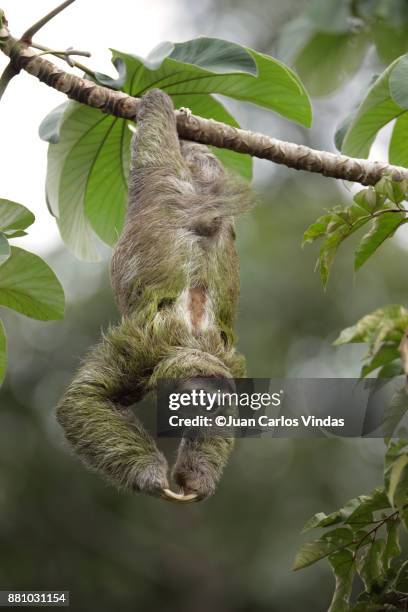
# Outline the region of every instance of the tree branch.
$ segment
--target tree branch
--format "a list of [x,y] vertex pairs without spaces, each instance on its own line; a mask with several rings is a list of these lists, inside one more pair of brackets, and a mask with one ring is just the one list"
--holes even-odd
[[[373,185],[386,173],[396,180],[408,179],[408,169],[381,162],[373,162],[317,150],[305,146],[282,141],[260,133],[256,133],[240,129],[212,120],[204,119],[180,110],[176,112],[178,134],[181,138],[231,150],[274,162],[292,168],[321,174],[325,176],[357,182],[366,185]],[[98,109],[104,113],[131,120],[136,120],[140,100],[126,94],[98,85],[91,81],[66,72],[37,54],[23,42],[14,38],[10,33],[4,20],[0,33],[0,48],[10,58],[11,64],[16,71],[23,69],[49,86],[61,92],[71,99]],[[71,4],[67,2],[60,6]]]

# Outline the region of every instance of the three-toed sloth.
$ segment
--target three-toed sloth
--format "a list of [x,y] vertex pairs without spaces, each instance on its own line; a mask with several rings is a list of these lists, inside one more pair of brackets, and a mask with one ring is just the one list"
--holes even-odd
[[[137,119],[137,131],[133,137],[127,214],[124,228],[114,251],[111,268],[112,287],[122,316],[121,322],[107,331],[99,343],[89,352],[58,406],[57,417],[70,444],[83,461],[119,488],[159,495],[169,487],[167,460],[129,407],[155,388],[159,379],[179,379],[186,382],[199,377],[225,380],[244,376],[244,358],[235,351],[233,330],[239,287],[239,265],[234,243],[234,216],[249,209],[254,202],[248,185],[227,174],[220,162],[206,146],[179,140],[172,102],[166,94],[158,90],[152,90],[143,96]],[[184,494],[196,493],[199,500],[213,494],[233,446],[231,437],[204,436],[182,437],[172,473],[175,483]]]

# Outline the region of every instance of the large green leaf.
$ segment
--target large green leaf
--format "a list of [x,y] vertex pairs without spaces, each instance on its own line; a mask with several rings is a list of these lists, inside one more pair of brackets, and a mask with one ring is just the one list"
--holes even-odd
[[[249,50],[236,43],[220,39],[205,37],[201,37],[182,43],[170,43],[171,49],[167,56],[178,61],[195,65],[216,73],[221,73],[242,72],[257,75],[257,65]],[[151,53],[155,55],[155,50]],[[170,49],[170,45],[166,48]]]
[[[228,56],[226,56],[226,67],[221,74],[219,63],[215,72],[190,63],[182,62],[169,56],[164,58],[159,65],[148,58],[144,60],[133,55],[113,50],[113,60],[120,58],[126,63],[127,80],[123,90],[134,96],[138,96],[154,86],[170,94],[195,95],[217,93],[236,99],[253,103],[279,113],[285,117],[306,126],[311,125],[311,104],[305,89],[296,74],[279,61],[267,55],[259,53],[251,49],[242,47],[244,51],[250,55],[256,65],[257,75],[234,71],[227,72],[230,66]],[[177,55],[186,57],[187,50],[194,58],[194,48],[201,44],[199,39],[177,44]],[[227,42],[215,39],[205,39],[216,47]]]
[[10,254],[10,246],[7,238],[4,233],[0,231],[0,265],[1,265],[9,258]]
[[408,139],[408,113],[405,113],[399,116],[394,125],[389,145],[388,157],[390,163],[397,165],[408,167],[408,149],[407,145]]
[[62,318],[64,311],[64,292],[55,274],[41,258],[20,248],[11,247],[11,256],[0,268],[0,305],[13,309],[27,316],[41,320],[52,320]]
[[5,199],[0,199],[0,230],[10,237],[14,235],[16,231],[23,230],[33,224],[35,220],[34,214],[21,204]]
[[[69,248],[81,259],[88,261],[98,261],[97,239],[85,214],[85,196],[90,172],[93,167],[97,153],[101,151],[101,145],[105,140],[107,132],[117,120],[86,106],[70,102],[62,109],[53,111],[55,121],[53,130],[49,129],[48,134],[51,143],[48,150],[48,160],[46,190],[48,204],[52,212],[57,218],[61,236]],[[117,216],[124,211],[124,202],[117,198],[111,205]],[[120,163],[120,151],[115,150],[112,165]],[[121,182],[120,173],[117,182]],[[52,125],[50,120],[48,126]]]
[[[122,229],[126,203],[130,140],[131,134],[126,121],[114,117],[101,115],[99,111],[73,103],[56,108],[44,121],[40,129],[40,135],[50,142],[48,160],[47,187],[47,201],[52,212],[57,218],[63,240],[78,257],[90,261],[98,260],[98,246],[95,234],[109,245],[113,245]],[[306,93],[298,78],[282,64],[267,56],[226,41],[205,38],[178,44],[168,43],[155,50],[146,60],[113,50],[113,62],[122,66],[122,75],[127,75],[122,90],[134,96],[140,96],[151,87],[159,87],[171,95],[176,107],[189,107],[195,114],[237,126],[237,122],[211,93],[219,93],[233,98],[252,102],[278,112],[304,125],[309,125],[311,117],[310,104]],[[247,179],[251,177],[252,161],[250,157],[233,152],[213,148],[215,152],[227,168],[238,173]]]
[[359,108],[343,140],[342,151],[348,155],[364,158],[368,156],[371,147],[379,130],[392,120],[404,113],[405,111],[400,105],[395,102],[390,93],[389,83],[390,75],[400,60],[396,59],[380,76],[371,87]]
[[4,379],[5,374],[7,366],[7,339],[5,331],[4,326],[0,319],[0,386]]
[[403,224],[407,221],[404,213],[385,213],[376,218],[370,231],[363,237],[356,250],[355,255],[355,270],[357,270],[370,258],[386,239],[394,235],[395,231]]
[[389,80],[389,84],[390,94],[392,98],[398,105],[404,109],[408,109],[408,55],[404,55],[397,60],[390,73]]

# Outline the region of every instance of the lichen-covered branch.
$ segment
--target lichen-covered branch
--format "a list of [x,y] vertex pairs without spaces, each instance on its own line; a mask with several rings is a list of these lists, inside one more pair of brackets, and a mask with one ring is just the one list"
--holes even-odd
[[[374,162],[317,150],[305,146],[279,140],[260,133],[256,133],[233,127],[219,122],[198,117],[183,111],[176,111],[177,129],[181,138],[235,151],[282,164],[294,169],[317,173],[330,177],[352,181],[367,185],[375,184],[384,174],[389,174],[396,180],[408,179],[408,169],[395,166],[382,162]],[[71,99],[98,109],[103,112],[127,119],[134,120],[137,114],[140,101],[132,96],[98,85],[91,81],[66,72],[32,50],[24,43],[11,36],[4,21],[0,34],[0,48],[10,59],[11,65],[16,72],[23,69],[49,86],[61,92]]]

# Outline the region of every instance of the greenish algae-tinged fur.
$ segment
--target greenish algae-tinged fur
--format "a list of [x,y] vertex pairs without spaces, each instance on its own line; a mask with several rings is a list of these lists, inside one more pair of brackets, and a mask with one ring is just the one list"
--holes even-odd
[[[158,495],[169,486],[167,461],[153,439],[129,407],[155,389],[159,378],[179,378],[185,387],[193,378],[202,377],[224,380],[245,375],[244,358],[235,351],[233,328],[239,291],[239,271],[234,239],[233,217],[253,206],[253,198],[247,185],[228,175],[214,155],[204,146],[188,142],[179,142],[171,99],[163,92],[153,90],[144,95],[138,119],[138,129],[133,139],[127,215],[124,228],[113,254],[111,270],[112,287],[122,316],[121,323],[107,330],[100,342],[89,352],[57,408],[57,417],[71,446],[83,461],[119,488]],[[203,435],[193,438],[185,437],[181,440],[173,472],[174,481],[186,493],[196,493],[200,499],[213,494],[233,446],[232,438]]]

